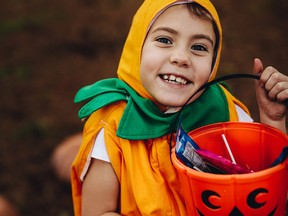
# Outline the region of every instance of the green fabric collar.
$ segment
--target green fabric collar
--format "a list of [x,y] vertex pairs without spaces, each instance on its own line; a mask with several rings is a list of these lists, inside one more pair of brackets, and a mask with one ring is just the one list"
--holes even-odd
[[[119,137],[132,140],[137,140],[155,138],[160,137],[171,132],[176,130],[179,113],[166,114],[162,113],[152,101],[141,97],[130,87],[124,82],[116,78],[111,78],[109,79],[102,80],[90,85],[84,87],[77,92],[74,102],[76,103],[91,99],[88,103],[81,108],[78,114],[81,119],[87,117],[97,110],[109,104],[122,100],[127,102],[127,104],[116,133]],[[202,95],[194,102],[185,107],[182,112],[182,123],[183,127],[187,132],[201,126],[218,122],[229,121],[229,112],[226,97],[221,87],[217,84],[215,84],[206,89]]]

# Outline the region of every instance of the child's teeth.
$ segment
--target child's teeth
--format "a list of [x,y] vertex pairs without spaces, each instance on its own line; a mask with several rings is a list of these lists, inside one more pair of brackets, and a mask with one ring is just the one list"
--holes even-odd
[[163,75],[163,79],[169,82],[172,82],[185,85],[187,82],[188,81],[180,77],[176,77],[175,75]]
[[168,75],[164,75],[163,78],[164,80],[168,80],[169,76]]
[[169,80],[173,81],[177,79],[176,78],[174,75],[171,75]]

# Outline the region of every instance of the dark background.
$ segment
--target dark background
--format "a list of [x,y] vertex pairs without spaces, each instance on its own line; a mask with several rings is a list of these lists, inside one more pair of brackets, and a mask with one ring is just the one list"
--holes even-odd
[[[51,155],[56,146],[68,136],[78,132],[82,129],[83,124],[77,117],[78,105],[73,105],[73,97],[79,88],[103,78],[116,76],[115,72],[122,49],[130,24],[132,16],[142,0],[30,0],[10,0],[1,2],[0,11],[0,193],[9,199],[17,208],[21,215],[37,216],[42,215],[64,216],[73,215],[72,210],[70,185],[60,180],[56,175],[51,165]],[[287,75],[288,39],[288,1],[282,0],[254,0],[230,1],[226,0],[214,1],[222,20],[224,39],[222,61],[219,70],[220,74],[241,73],[251,73],[252,69],[253,57],[260,57],[266,66],[272,65]],[[235,94],[247,104],[257,121],[258,117],[254,91],[254,80],[236,80],[229,82]]]

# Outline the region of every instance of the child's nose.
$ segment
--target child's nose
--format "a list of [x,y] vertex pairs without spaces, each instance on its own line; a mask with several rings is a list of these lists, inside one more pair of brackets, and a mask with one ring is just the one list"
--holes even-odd
[[175,50],[171,55],[170,60],[171,64],[174,64],[181,67],[189,67],[190,65],[190,60],[188,51],[184,50]]

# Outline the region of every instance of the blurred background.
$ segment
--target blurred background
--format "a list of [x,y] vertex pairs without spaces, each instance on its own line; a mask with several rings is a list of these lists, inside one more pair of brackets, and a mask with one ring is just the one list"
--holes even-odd
[[[0,197],[5,197],[16,210],[18,215],[25,215],[34,216],[43,215],[64,216],[73,215],[70,183],[56,173],[51,161],[55,148],[64,140],[71,135],[76,134],[82,130],[83,124],[76,115],[80,106],[73,104],[74,95],[80,87],[108,77],[115,77],[119,58],[128,32],[132,17],[142,0],[60,0],[56,1],[46,0],[10,0],[1,2],[0,11]],[[273,65],[283,73],[288,74],[286,66],[288,59],[288,1],[280,0],[267,0],[217,1],[212,1],[217,8],[222,21],[224,36],[224,42],[221,62],[218,75],[234,73],[252,73],[253,58],[259,57],[266,66]],[[251,111],[254,118],[258,119],[253,80],[242,79],[228,81],[235,95],[244,101]]]

